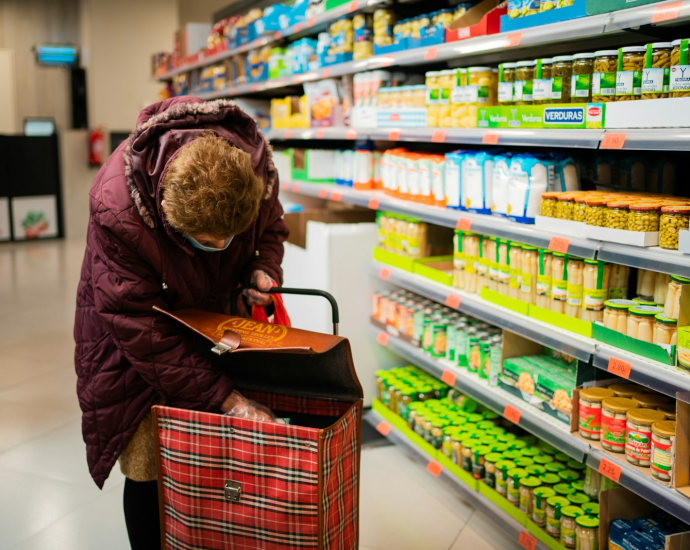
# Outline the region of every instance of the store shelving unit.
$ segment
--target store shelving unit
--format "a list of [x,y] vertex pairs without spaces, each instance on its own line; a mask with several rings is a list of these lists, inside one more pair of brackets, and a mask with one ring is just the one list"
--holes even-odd
[[[486,497],[469,487],[460,479],[443,467],[437,477],[460,498],[474,508],[482,513],[494,522],[496,526],[505,532],[507,536],[515,539],[515,549],[523,548],[518,542],[521,532],[526,529],[505,512],[499,508]],[[390,430],[385,437],[402,450],[417,463],[426,468],[432,459],[421,449],[415,445],[399,430],[392,426]],[[372,409],[364,415],[364,420],[374,427],[385,421],[384,417]],[[546,545],[537,540],[534,550],[549,550]]]

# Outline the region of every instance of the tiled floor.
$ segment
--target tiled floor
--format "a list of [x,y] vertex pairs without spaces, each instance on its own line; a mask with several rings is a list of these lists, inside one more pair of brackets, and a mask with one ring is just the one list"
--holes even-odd
[[[52,241],[22,245],[0,245],[0,550],[126,550],[128,546],[121,503],[123,478],[116,467],[102,492],[98,490],[89,477],[80,429],[80,414],[75,393],[76,378],[72,363],[73,343],[72,334],[75,294],[83,250],[82,241]],[[504,550],[516,547],[516,542],[505,538],[495,525],[458,499],[445,487],[393,446],[365,449],[362,458],[361,523],[361,550]]]

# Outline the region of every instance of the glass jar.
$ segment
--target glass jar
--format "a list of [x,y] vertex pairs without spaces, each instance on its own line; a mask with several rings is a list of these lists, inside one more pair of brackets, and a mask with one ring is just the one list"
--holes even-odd
[[470,437],[465,437],[461,442],[462,463],[461,465],[463,470],[470,474],[472,473],[472,467],[473,451],[481,445],[478,440]]
[[438,112],[438,126],[447,128],[452,126],[452,122],[451,113],[452,109],[451,102],[451,92],[456,82],[456,70],[445,70],[439,72],[439,83]]
[[425,74],[425,81],[427,92],[427,98],[426,102],[427,108],[427,126],[433,128],[439,126],[439,95],[441,87],[440,84],[440,71],[430,71]]
[[556,208],[558,201],[558,196],[561,194],[557,192],[546,192],[541,195],[540,211],[540,215],[546,217],[556,217]]
[[574,196],[570,193],[559,193],[559,195],[557,198],[557,202],[555,212],[555,218],[559,219],[568,220],[572,220],[573,216]]
[[661,412],[653,409],[639,408],[628,410],[627,416],[625,454],[627,461],[641,467],[650,467],[652,431],[651,427],[655,422],[664,421],[665,415]]
[[564,496],[552,496],[547,499],[546,504],[546,532],[555,539],[560,539],[560,528],[561,512],[563,508],[570,505],[569,501]]
[[583,308],[581,319],[587,322],[599,322],[603,321],[604,307],[608,294],[610,275],[610,264],[597,260],[593,260],[585,259],[584,264],[582,309]]
[[[560,482],[560,477],[556,474],[561,471],[564,466],[560,463],[549,463],[544,466],[545,473],[541,474],[539,478],[543,486],[548,486],[546,487],[552,488]],[[547,469],[553,464],[555,464],[557,468],[555,472],[551,472]]]
[[630,268],[627,266],[613,264],[611,268],[609,298],[614,299],[623,299],[627,297],[629,276],[630,274]]
[[603,449],[617,453],[623,453],[625,449],[626,431],[626,427],[627,419],[626,414],[628,410],[637,408],[637,402],[633,399],[613,397],[604,399],[602,403],[602,420],[600,441]]
[[495,488],[498,493],[506,498],[507,494],[508,472],[516,468],[515,463],[510,460],[502,460],[496,463],[496,479]]
[[600,505],[595,502],[589,502],[582,505],[581,507],[587,515],[595,517],[599,516],[600,510]]
[[618,60],[618,50],[602,50],[594,53],[594,58],[592,82],[592,102],[608,102],[615,101],[616,89],[616,79]]
[[681,292],[684,285],[690,284],[690,279],[673,275],[671,274],[664,306],[664,315],[669,318],[678,320],[680,312],[680,304]]
[[[665,206],[661,208],[659,244],[662,248],[678,250],[678,232],[683,229],[688,229],[690,222],[690,206]],[[687,94],[690,97],[690,88]]]
[[541,485],[541,483],[537,477],[527,476],[520,479],[519,484],[519,510],[529,516],[532,514],[533,491]]
[[638,269],[637,288],[637,293],[638,297],[652,302],[652,304],[639,304],[642,305],[653,305],[654,303],[653,299],[656,281],[656,272],[647,270]]
[[653,339],[653,333],[654,317],[659,313],[664,312],[661,308],[654,306],[638,306],[630,308],[627,326],[627,336],[646,342],[652,343]]
[[521,275],[521,267],[522,245],[514,242],[511,242],[509,253],[509,261],[510,268],[509,272],[508,295],[512,298],[519,299],[520,295]]
[[576,518],[576,546],[577,550],[599,550],[599,518],[587,515],[583,515]]
[[607,200],[600,198],[592,198],[587,200],[586,205],[586,215],[585,220],[586,224],[592,226],[603,227],[606,225],[607,207]]
[[635,100],[641,98],[641,91],[642,75],[645,63],[645,54],[646,48],[642,46],[630,46],[621,48],[618,61],[618,70],[616,80],[616,101]]
[[492,452],[485,455],[484,460],[484,476],[483,480],[486,485],[493,489],[496,487],[496,464],[501,461],[503,455],[499,452]]
[[546,524],[546,516],[547,500],[555,496],[555,491],[549,487],[540,486],[532,489],[531,516],[532,521],[537,525],[543,528]]
[[580,195],[575,197],[574,201],[573,210],[573,221],[582,223],[586,221],[586,203],[587,199],[586,195]]
[[538,267],[539,261],[538,249],[535,246],[523,245],[520,263],[521,267],[520,299],[524,302],[531,304],[536,304]]
[[551,310],[557,313],[565,313],[565,309],[567,300],[567,282],[568,278],[567,271],[568,259],[564,253],[553,252],[552,257],[552,276],[551,299]]
[[499,283],[498,288],[498,292],[503,295],[507,296],[509,293],[510,269],[509,261],[510,249],[511,246],[509,241],[505,239],[500,239],[499,242],[498,252],[499,260],[499,270],[498,279]]
[[604,317],[603,321],[605,327],[611,330],[614,330],[624,335],[627,335],[627,325],[629,314],[629,309],[637,305],[634,301],[622,299],[614,299],[605,301]]
[[637,402],[640,409],[654,409],[654,410],[663,405],[668,405],[674,402],[673,399],[664,395],[656,393],[637,393],[631,397]]
[[514,105],[531,105],[533,101],[533,85],[535,61],[521,61],[516,64],[516,75],[514,89]]
[[674,403],[672,404],[659,406],[657,410],[663,412],[665,416],[665,420],[669,420],[674,421],[676,420],[676,404]]
[[671,72],[669,85],[670,97],[686,97],[690,96],[690,80],[683,76],[690,67],[688,59],[688,39],[680,39],[672,42],[671,65]]
[[463,249],[465,256],[465,291],[472,293],[477,293],[478,285],[478,280],[477,263],[479,258],[480,242],[479,234],[468,232],[464,232],[462,237]]
[[601,425],[602,405],[603,400],[615,396],[612,389],[601,387],[592,387],[590,388],[584,388],[579,391],[579,413],[578,430],[580,435],[587,439],[600,440]]
[[613,201],[607,203],[607,208],[605,226],[612,229],[628,230],[628,224],[630,211],[631,201],[627,201]]
[[571,103],[571,83],[573,71],[573,56],[557,56],[552,58],[552,103]]
[[569,256],[567,268],[567,300],[565,308],[565,314],[572,318],[581,319],[581,314],[582,306],[584,274],[584,263],[582,259]]
[[520,486],[520,482],[522,478],[527,477],[527,474],[523,468],[516,468],[507,472],[507,492],[506,496],[508,501],[516,507],[520,505],[520,494],[519,490]]
[[646,49],[645,62],[643,76],[641,85],[642,99],[652,99],[665,98],[669,97],[669,87],[672,47],[671,43],[665,42],[659,42],[657,43],[647,44]]
[[659,203],[634,203],[629,206],[630,214],[628,220],[628,225],[627,229],[631,231],[646,232],[659,231],[659,225],[661,206]]
[[670,283],[670,275],[661,273],[657,273],[655,280],[655,287],[653,300],[657,306],[663,307],[665,303],[667,295],[669,283]]
[[541,249],[538,252],[538,263],[537,286],[536,305],[546,309],[550,309],[551,299],[552,273],[552,252]]
[[513,105],[514,85],[516,78],[516,63],[501,63],[499,67],[498,94],[498,99],[499,105]]
[[585,513],[577,506],[569,505],[561,508],[560,543],[567,548],[576,548],[576,519]]
[[558,472],[557,474],[562,481],[570,485],[573,482],[579,479],[580,475],[577,471],[567,469]]
[[535,65],[533,85],[533,104],[547,104],[552,102],[552,59],[539,59],[535,61]]
[[583,493],[582,490],[584,486],[584,481],[580,480],[573,482],[575,492],[567,496],[570,503],[579,506],[581,506],[590,502],[590,497]]
[[573,56],[571,84],[571,102],[582,103],[586,103],[591,102],[592,97],[591,86],[591,82],[593,71],[593,66],[594,54],[590,53],[581,53]]
[[652,426],[652,433],[651,454],[650,469],[653,476],[663,481],[670,481],[672,476],[674,461],[672,446],[675,436],[676,422],[667,420],[656,422]]
[[666,316],[662,314],[656,314],[655,319],[653,338],[653,343],[658,345],[667,346],[677,345],[677,320]]

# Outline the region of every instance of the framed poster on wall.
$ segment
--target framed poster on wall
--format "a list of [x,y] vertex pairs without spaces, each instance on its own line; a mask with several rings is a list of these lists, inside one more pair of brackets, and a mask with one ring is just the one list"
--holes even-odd
[[57,237],[59,232],[57,214],[57,201],[55,195],[42,195],[44,196],[16,197],[11,198],[13,234],[16,241],[23,240]]
[[7,241],[11,239],[9,208],[9,199],[5,197],[0,197],[0,241]]

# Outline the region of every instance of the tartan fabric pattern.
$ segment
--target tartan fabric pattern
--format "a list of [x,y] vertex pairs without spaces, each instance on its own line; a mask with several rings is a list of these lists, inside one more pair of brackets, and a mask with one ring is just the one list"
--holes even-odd
[[242,390],[242,394],[246,397],[266,406],[272,410],[309,414],[324,416],[341,416],[347,413],[351,403],[325,398],[317,398],[282,395],[277,394]]

